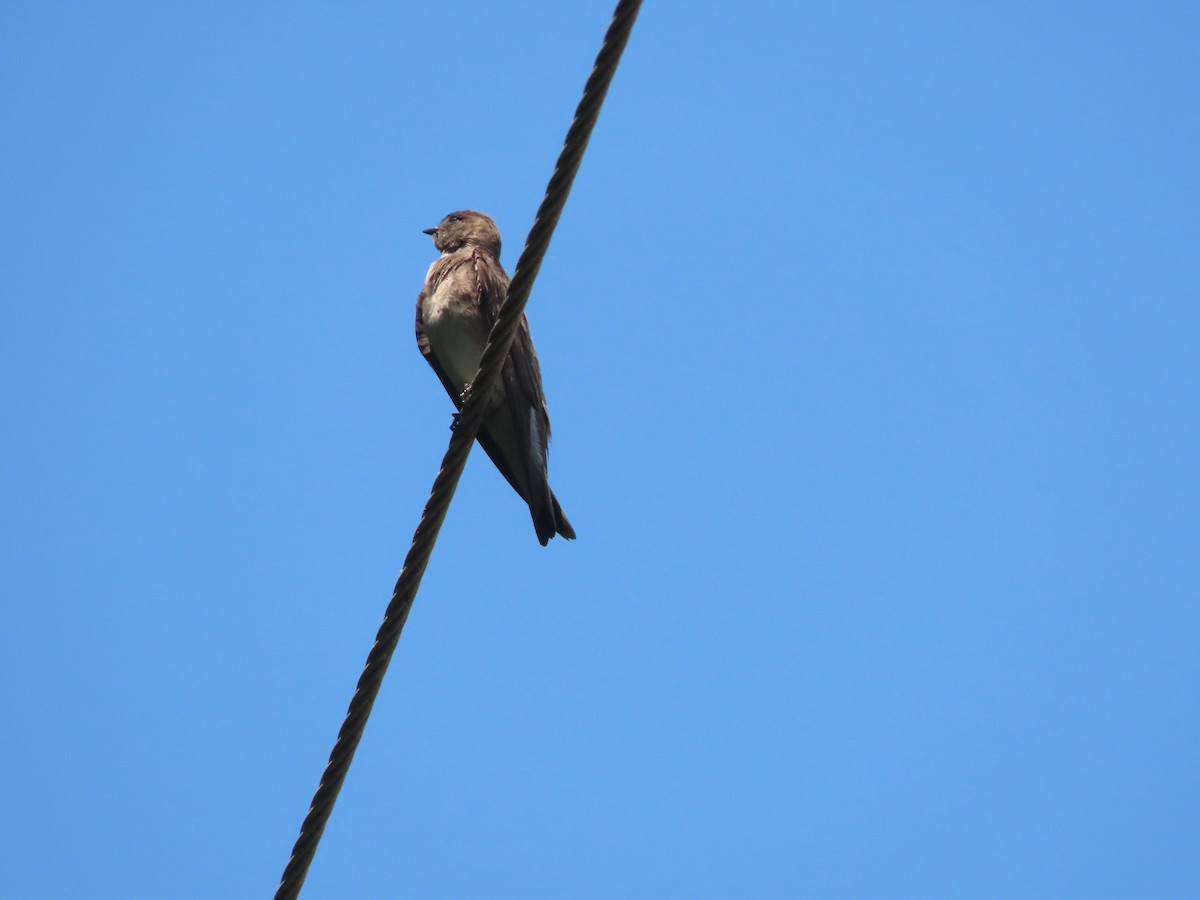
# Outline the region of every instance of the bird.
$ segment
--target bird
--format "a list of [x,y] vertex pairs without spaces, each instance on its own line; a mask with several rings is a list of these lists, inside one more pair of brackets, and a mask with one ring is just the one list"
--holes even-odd
[[[439,378],[457,409],[461,411],[510,282],[500,262],[501,236],[493,218],[474,209],[447,213],[437,226],[422,231],[431,236],[440,256],[431,264],[416,304],[416,339],[419,350]],[[548,483],[548,449],[551,431],[540,368],[526,317],[522,315],[512,346],[476,438],[507,481],[528,505],[538,541],[544,547],[556,534],[570,540],[577,537]]]

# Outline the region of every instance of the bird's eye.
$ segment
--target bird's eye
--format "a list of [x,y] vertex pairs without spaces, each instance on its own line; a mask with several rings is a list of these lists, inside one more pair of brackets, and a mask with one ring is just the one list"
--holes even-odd
[[447,218],[452,222],[462,222],[462,217],[458,215],[451,215]]

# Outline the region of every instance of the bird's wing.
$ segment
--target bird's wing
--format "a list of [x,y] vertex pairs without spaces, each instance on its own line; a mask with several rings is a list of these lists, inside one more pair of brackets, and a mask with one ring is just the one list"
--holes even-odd
[[[557,504],[547,480],[547,462],[550,427],[539,366],[527,319],[522,315],[508,356],[502,370],[505,398],[504,408],[496,411],[489,420],[502,435],[506,430],[504,423],[496,421],[495,416],[508,416],[518,455],[515,459],[505,458],[486,425],[479,433],[479,441],[500,470],[529,505],[539,541],[544,546],[560,527],[560,515],[564,534],[573,538],[573,532]],[[476,251],[474,255],[483,317],[490,329],[495,323],[500,307],[507,295],[508,279],[498,261],[488,254]],[[515,478],[513,469],[522,476],[523,488]]]
[[[525,404],[513,404],[514,411],[531,408],[536,418],[541,439],[540,456],[545,457],[550,437],[550,425],[539,364],[526,317],[523,313],[509,355],[501,374],[508,397],[525,399]],[[489,330],[495,323],[502,303],[507,295],[508,279],[499,262],[485,252],[476,250],[473,254],[483,316]],[[528,421],[516,421],[518,432],[523,438],[529,434]]]

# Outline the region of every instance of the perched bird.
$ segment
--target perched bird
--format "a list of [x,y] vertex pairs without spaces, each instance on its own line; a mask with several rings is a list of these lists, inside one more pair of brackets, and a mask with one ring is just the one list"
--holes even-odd
[[[484,213],[464,210],[448,214],[435,228],[425,229],[442,255],[432,263],[416,304],[416,335],[418,348],[437,374],[457,408],[461,409],[510,282],[500,262],[501,238],[495,222]],[[570,540],[577,537],[548,484],[547,461],[551,431],[539,364],[524,314],[476,438],[499,470],[528,505],[539,542],[544,546],[557,533]]]

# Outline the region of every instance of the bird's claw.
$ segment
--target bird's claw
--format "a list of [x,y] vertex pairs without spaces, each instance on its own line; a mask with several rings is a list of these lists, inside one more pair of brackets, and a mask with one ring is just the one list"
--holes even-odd
[[[471,395],[472,387],[472,383],[467,383],[460,394],[460,402],[465,405]],[[460,423],[461,412],[455,412],[452,416],[452,422],[450,428],[452,432],[456,431]]]

